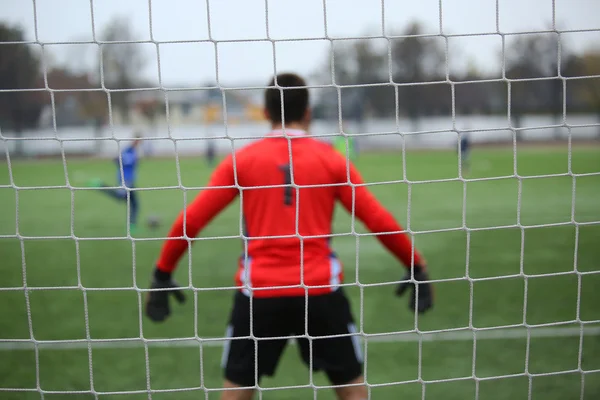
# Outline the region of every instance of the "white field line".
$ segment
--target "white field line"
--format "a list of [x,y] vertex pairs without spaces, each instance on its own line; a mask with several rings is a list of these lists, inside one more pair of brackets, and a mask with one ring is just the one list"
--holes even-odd
[[[528,336],[528,330],[524,328],[503,328],[499,329],[472,331],[466,330],[431,333],[406,333],[361,337],[362,340],[366,340],[370,343],[401,342],[416,342],[455,341],[482,340],[523,339]],[[51,350],[87,349],[89,344],[95,349],[144,348],[144,341],[136,338],[128,339],[92,339],[90,343],[84,339],[80,339],[69,341],[37,341],[38,349]],[[588,336],[600,336],[600,326],[593,327],[557,327],[537,328],[529,330],[529,337],[534,338],[578,337],[582,334]],[[179,340],[170,338],[163,341],[152,339],[147,343],[148,347],[197,347],[201,345],[205,347],[222,347],[227,338],[207,338],[202,340],[188,339]],[[29,350],[34,348],[34,342],[28,339],[0,339],[0,351]]]

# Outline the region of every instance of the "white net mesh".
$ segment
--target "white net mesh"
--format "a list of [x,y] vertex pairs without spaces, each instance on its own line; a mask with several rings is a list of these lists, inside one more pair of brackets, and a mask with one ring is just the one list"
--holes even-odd
[[[9,310],[0,313],[0,357],[7,360],[0,386],[2,398],[111,398],[211,398],[221,391],[220,359],[231,296],[232,249],[241,238],[246,249],[241,208],[238,202],[196,239],[176,272],[190,300],[185,306],[174,305],[173,317],[162,326],[152,325],[142,313],[150,274],[172,218],[204,187],[212,167],[199,166],[196,155],[213,149],[219,155],[231,153],[266,133],[268,127],[259,115],[264,85],[229,84],[231,76],[243,68],[250,81],[262,81],[290,65],[316,62],[313,52],[291,46],[319,42],[327,49],[327,67],[309,79],[313,103],[322,115],[311,126],[314,138],[331,142],[341,137],[348,162],[354,156],[370,187],[398,219],[427,259],[437,293],[435,309],[424,316],[409,314],[405,300],[393,301],[391,289],[402,273],[354,217],[336,217],[332,239],[347,269],[345,286],[351,298],[364,365],[365,383],[372,398],[594,398],[600,393],[597,337],[600,333],[598,252],[600,177],[597,110],[600,93],[600,52],[567,52],[566,47],[597,38],[600,26],[586,23],[589,3],[539,2],[549,27],[511,31],[503,28],[503,1],[488,1],[480,17],[491,16],[495,27],[465,32],[445,20],[457,20],[453,2],[438,1],[421,9],[438,23],[434,32],[412,29],[398,33],[392,16],[410,5],[382,1],[362,4],[354,14],[349,5],[325,1],[306,6],[308,18],[322,21],[322,33],[304,36],[281,27],[294,22],[284,8],[300,4],[257,3],[241,29],[214,28],[215,15],[247,10],[243,4],[188,6],[205,19],[206,38],[157,37],[158,1],[135,4],[148,13],[149,39],[103,39],[97,24],[99,2],[89,1],[92,40],[44,40],[39,33],[40,3],[33,0],[31,40],[3,40],[0,46],[31,46],[39,48],[43,81],[39,86],[0,87],[1,94],[41,93],[47,112],[46,126],[17,131],[14,124],[2,126],[0,146],[6,157],[0,191],[4,227],[0,232],[1,272],[0,298]],[[127,215],[114,211],[82,183],[123,150],[139,127],[145,130],[146,169],[140,170],[142,184],[127,193]],[[321,374],[309,372],[288,351],[276,377],[256,387],[260,398],[330,397],[331,386]],[[98,57],[97,86],[58,83],[50,57],[55,48],[87,45]],[[214,64],[214,84],[176,86],[164,83],[164,69],[187,63],[184,59],[169,60],[169,47],[205,46],[203,64]],[[158,70],[154,84],[129,86],[141,67],[122,74],[120,61],[149,46]],[[470,46],[485,48],[500,43],[495,73],[471,73],[460,55]],[[377,29],[370,35],[338,35],[339,20],[363,12],[378,16]],[[162,227],[132,235],[128,221],[134,192],[143,197],[142,218],[158,212]],[[68,95],[93,118],[107,117],[104,128],[62,123]],[[561,29],[561,10],[570,14],[577,8],[571,29]],[[24,161],[23,157],[53,156],[50,161]],[[462,139],[467,137],[474,150],[462,151]],[[235,52],[247,54],[231,64]],[[255,37],[252,24],[264,31]],[[508,11],[521,7],[507,2]],[[69,24],[68,10],[61,22]]]

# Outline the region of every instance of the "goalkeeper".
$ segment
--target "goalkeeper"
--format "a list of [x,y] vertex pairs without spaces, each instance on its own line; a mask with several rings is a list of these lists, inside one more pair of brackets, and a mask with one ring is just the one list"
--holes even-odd
[[141,134],[136,133],[132,144],[124,149],[114,160],[117,168],[117,184],[124,187],[113,189],[109,189],[105,183],[100,178],[93,179],[88,182],[88,186],[98,188],[111,197],[119,201],[127,202],[129,191],[129,202],[130,206],[129,219],[129,224],[131,235],[137,232],[137,219],[139,208],[138,196],[135,190],[129,190],[135,188],[136,175],[139,156],[138,147],[141,142]]
[[[243,192],[244,239],[247,243],[247,250],[240,259],[235,281],[239,289],[234,296],[223,357],[224,388],[239,388],[222,392],[222,399],[251,399],[262,376],[273,376],[289,335],[305,335],[297,340],[303,362],[326,373],[339,399],[367,399],[368,395],[363,378],[363,360],[349,301],[340,285],[343,281],[342,265],[330,247],[330,238],[334,207],[337,201],[364,223],[406,268],[407,272],[396,293],[400,295],[408,289],[411,293],[409,307],[422,313],[432,307],[432,291],[423,259],[393,217],[365,187],[359,173],[351,163],[348,172],[345,158],[329,145],[311,138],[307,132],[310,124],[309,95],[304,79],[294,74],[280,74],[265,92],[265,115],[273,127],[266,137],[231,154],[217,166],[208,184],[213,189],[203,190],[179,216],[169,232],[169,239],[164,243],[153,274],[152,289],[147,299],[146,314],[154,321],[164,321],[170,313],[169,295],[173,294],[182,303],[183,293],[171,276],[190,242],[185,237],[196,237],[212,219]],[[276,84],[283,89],[283,100],[279,88],[272,88]]]

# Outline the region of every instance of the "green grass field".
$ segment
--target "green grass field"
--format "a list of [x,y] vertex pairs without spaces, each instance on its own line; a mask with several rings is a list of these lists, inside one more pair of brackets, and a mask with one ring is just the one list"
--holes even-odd
[[[366,376],[374,399],[525,399],[546,400],[581,399],[600,399],[600,335],[562,335],[560,328],[582,326],[576,321],[591,322],[585,326],[600,327],[600,175],[527,178],[536,175],[565,174],[570,170],[567,146],[517,149],[517,172],[523,179],[513,178],[513,149],[475,149],[469,178],[506,177],[492,180],[415,183],[376,185],[371,189],[405,226],[416,232],[415,243],[428,259],[432,279],[447,280],[435,283],[437,303],[431,312],[417,319],[408,311],[406,299],[395,299],[390,281],[402,279],[403,270],[372,236],[339,236],[332,243],[346,266],[346,283],[361,283],[347,288],[357,320],[367,334],[419,330],[428,331],[458,328],[561,323],[550,327],[536,327],[530,339],[522,335],[473,340],[472,336],[454,332],[450,340],[415,340],[366,341]],[[92,190],[43,189],[39,186],[65,185],[65,168],[60,160],[13,161],[13,184],[28,189],[14,190],[6,163],[0,166],[0,241],[0,388],[33,389],[28,392],[0,391],[0,399],[93,399],[92,389],[103,399],[146,399],[151,386],[153,400],[217,398],[221,383],[220,346],[150,347],[147,354],[143,346],[59,349],[11,349],[5,339],[55,340],[127,338],[223,337],[233,294],[232,290],[189,290],[187,304],[175,307],[172,318],[160,326],[140,317],[140,296],[132,287],[146,288],[162,241],[148,239],[164,236],[185,201],[180,189],[142,191],[142,218],[160,214],[164,224],[155,232],[143,227],[136,240],[126,238],[125,207]],[[407,152],[404,171],[402,157],[399,153],[363,154],[357,163],[368,183],[401,180],[404,173],[410,181],[438,180],[457,177],[457,158],[454,152]],[[187,256],[175,274],[180,283],[202,289],[231,287],[241,244],[237,238],[196,241],[191,272]],[[274,378],[264,380],[263,387],[305,386],[264,392],[262,399],[333,399],[331,389],[311,389],[309,374],[290,345]],[[146,159],[140,167],[140,188],[178,185],[175,159]],[[81,177],[97,176],[112,182],[115,168],[108,160],[68,160],[66,171],[75,186],[82,187]],[[573,174],[600,173],[600,147],[574,147],[570,161]],[[241,232],[237,202],[210,225],[201,237],[234,236]],[[201,158],[185,158],[180,161],[181,184],[194,187],[205,185],[210,172]],[[340,210],[335,218],[334,233],[350,232],[351,219]],[[328,385],[322,373],[312,376],[316,387]],[[81,391],[77,394],[51,393],[55,391]],[[24,265],[28,292],[23,291]],[[162,393],[161,389],[188,389]],[[187,191],[188,201],[196,191]]]

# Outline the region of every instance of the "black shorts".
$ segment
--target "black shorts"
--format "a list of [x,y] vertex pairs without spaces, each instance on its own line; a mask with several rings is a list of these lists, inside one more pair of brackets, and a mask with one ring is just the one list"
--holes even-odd
[[[259,383],[262,376],[274,374],[281,355],[288,341],[289,336],[306,335],[307,331],[309,337],[297,338],[298,348],[304,363],[315,371],[324,371],[332,384],[339,385],[349,383],[362,375],[363,364],[362,350],[351,312],[349,302],[341,288],[329,294],[308,297],[308,323],[306,324],[305,297],[252,298],[252,339],[250,333],[250,298],[240,292],[236,293],[227,333],[228,340],[224,348],[222,362],[226,379],[241,386],[253,386]],[[345,335],[332,338],[318,338],[331,335]]]

